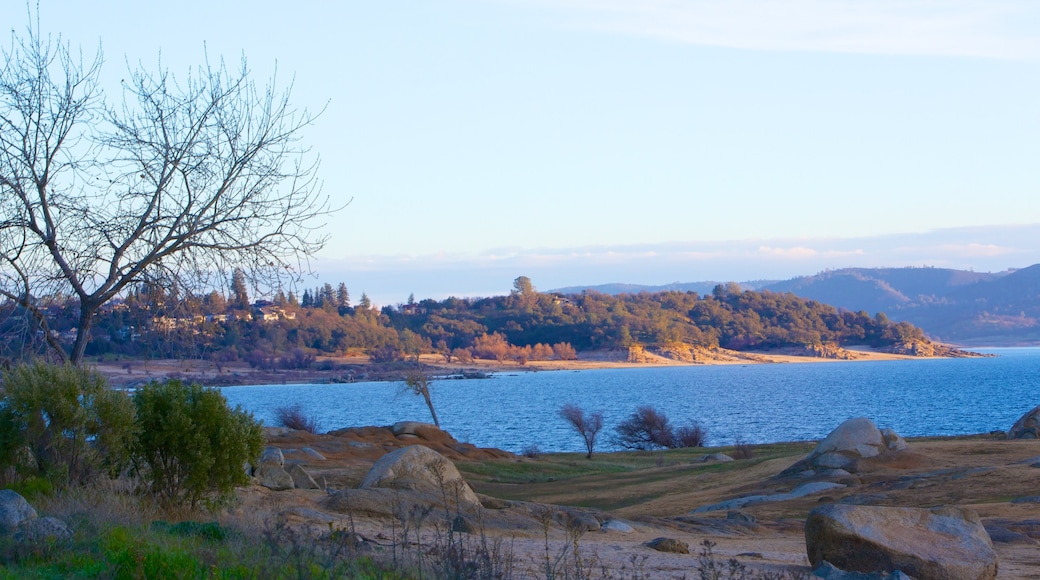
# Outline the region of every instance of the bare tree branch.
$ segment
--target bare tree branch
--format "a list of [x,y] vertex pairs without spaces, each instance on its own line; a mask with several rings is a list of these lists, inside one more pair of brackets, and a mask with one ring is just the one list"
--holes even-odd
[[203,291],[240,267],[258,284],[273,286],[294,274],[327,241],[315,231],[332,209],[316,177],[320,160],[302,143],[303,133],[315,117],[291,104],[292,85],[279,89],[274,78],[260,87],[253,81],[244,58],[236,68],[207,62],[178,78],[161,66],[153,73],[141,66],[129,67],[118,107],[108,107],[98,81],[103,61],[100,48],[91,61],[76,57],[68,44],[42,37],[38,22],[21,35],[13,34],[0,74],[0,295],[37,316],[51,346],[64,354],[41,310],[32,310],[34,301],[47,296],[72,295],[80,305],[76,340],[67,357],[74,362],[82,361],[93,319],[100,307],[138,281],[176,286],[186,292]]

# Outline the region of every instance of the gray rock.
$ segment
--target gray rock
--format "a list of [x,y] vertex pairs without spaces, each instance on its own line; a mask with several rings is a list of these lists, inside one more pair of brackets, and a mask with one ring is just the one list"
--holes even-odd
[[13,533],[18,526],[24,521],[37,518],[37,513],[27,501],[19,494],[13,490],[5,489],[0,491],[0,534],[4,534]]
[[441,430],[436,425],[429,423],[410,421],[403,421],[394,424],[390,430],[395,436],[408,435],[418,436],[420,434],[417,432],[426,429],[432,429]]
[[671,538],[665,537],[658,537],[645,544],[652,549],[662,552],[682,554],[689,554],[689,546],[684,542]]
[[734,499],[706,506],[700,506],[690,513],[699,513],[711,511],[733,510],[753,505],[782,501],[786,501],[834,489],[844,488],[844,485],[830,482],[810,482],[797,487],[790,492],[768,495],[752,495]]
[[838,453],[861,458],[867,458],[877,456],[884,445],[884,439],[881,432],[873,422],[867,418],[860,417],[846,420],[827,436],[817,447],[813,453],[819,455],[830,453]]
[[907,450],[907,443],[891,429],[881,430],[869,419],[860,417],[847,420],[835,429],[808,455],[781,473],[782,476],[804,476],[807,470],[816,475],[827,473],[827,477],[836,470],[843,470],[851,474],[858,472],[858,464],[860,460],[876,457],[884,453],[897,453]]
[[1002,526],[988,523],[985,527],[987,533],[993,543],[1008,544],[1031,545],[1037,545],[1037,541],[1027,535],[1010,530]]
[[1020,417],[1007,433],[1007,439],[1035,439],[1040,438],[1040,406],[1037,406]]
[[64,521],[53,517],[43,517],[25,520],[20,523],[14,535],[16,541],[24,543],[56,542],[69,540],[73,536],[72,532]]
[[300,489],[321,489],[321,488],[310,475],[306,472],[304,468],[298,464],[294,464],[288,469],[288,473],[292,480],[295,488]]
[[908,446],[905,440],[891,429],[882,429],[881,432],[885,447],[890,451],[898,452],[906,450]]
[[700,456],[694,461],[701,462],[731,462],[735,460],[732,457],[726,454],[722,453],[713,453]]
[[995,578],[997,573],[997,558],[990,539],[979,518],[974,512],[956,507],[919,508],[864,506],[829,504],[813,509],[806,520],[805,531],[808,558],[814,566],[825,560],[844,570],[867,573],[889,573],[898,570],[920,580],[986,580]]
[[385,455],[375,463],[360,485],[360,489],[381,488],[392,488],[424,492],[448,497],[449,501],[474,506],[480,506],[478,498],[452,462],[435,451],[421,445],[412,445],[394,451]]
[[633,527],[624,521],[612,519],[605,522],[601,525],[600,530],[604,532],[617,532],[626,534],[631,533],[634,531]]
[[311,459],[319,461],[325,461],[327,458],[320,453],[314,449],[309,447],[305,447],[300,450],[305,454]]
[[572,511],[567,510],[559,512],[562,519],[562,525],[569,530],[574,530],[584,532],[599,531],[602,527],[598,519],[590,514],[584,512]]
[[256,471],[256,477],[260,485],[275,491],[281,491],[295,488],[295,485],[292,476],[281,467],[272,463],[262,464]]
[[757,518],[754,516],[745,512],[737,510],[732,510],[727,513],[727,520],[737,521],[751,525],[757,524]]
[[284,467],[284,456],[280,448],[269,446],[262,451],[259,461],[260,465],[262,466],[271,464],[280,467]]

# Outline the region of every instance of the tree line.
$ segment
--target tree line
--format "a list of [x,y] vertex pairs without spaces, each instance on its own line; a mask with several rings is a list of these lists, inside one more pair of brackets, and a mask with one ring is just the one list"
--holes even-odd
[[[427,299],[375,309],[366,296],[353,306],[345,283],[303,289],[301,301],[294,292],[276,292],[270,300],[250,300],[244,283],[236,272],[227,295],[215,290],[198,298],[177,289],[140,285],[96,316],[85,352],[92,356],[119,355],[162,358],[200,358],[223,362],[246,360],[255,366],[290,368],[310,367],[317,357],[364,353],[377,362],[400,360],[420,354],[439,353],[448,362],[467,362],[473,358],[524,363],[533,360],[574,359],[579,351],[628,348],[634,346],[675,345],[742,350],[860,344],[878,347],[925,340],[924,332],[906,322],[893,323],[883,313],[851,312],[786,293],[744,290],[734,283],[717,286],[710,295],[676,291],[613,295],[591,291],[568,295],[538,292],[526,277],[518,277],[511,294],[496,297]],[[48,309],[50,327],[75,329],[77,310],[74,297],[63,300],[53,299]],[[9,335],[25,331],[16,302],[3,304],[0,332]],[[7,340],[0,347],[0,353],[9,358],[25,355],[15,351],[29,343]]]

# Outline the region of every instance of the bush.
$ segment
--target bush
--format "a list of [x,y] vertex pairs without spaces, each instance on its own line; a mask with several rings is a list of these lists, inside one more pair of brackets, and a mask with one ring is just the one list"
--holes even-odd
[[752,446],[741,438],[739,438],[735,441],[733,458],[738,459],[753,459],[754,453]]
[[37,362],[15,366],[4,374],[4,390],[0,405],[0,467],[9,468],[14,467],[23,473],[43,477],[58,485],[84,483],[103,471],[114,477],[128,463],[130,448],[135,434],[134,407],[124,392],[111,390],[104,377],[95,371],[69,365],[53,365]]
[[243,485],[250,481],[242,466],[247,462],[256,463],[263,445],[263,437],[260,425],[251,415],[237,407],[233,410],[228,407],[226,400],[218,390],[205,388],[197,384],[186,385],[180,381],[171,380],[162,382],[154,382],[140,389],[133,397],[141,432],[134,448],[135,470],[145,478],[152,492],[167,506],[188,503],[194,508],[203,500],[225,499],[236,485]]
[[622,447],[627,449],[650,450],[657,448],[666,448],[674,446],[674,435],[668,418],[662,413],[650,406],[641,406],[630,416],[616,427],[616,441]]
[[292,405],[280,407],[275,410],[276,417],[279,424],[290,429],[305,431],[311,433],[318,433],[318,425],[316,419],[304,413],[300,404],[296,403]]
[[672,446],[676,448],[699,447],[705,446],[707,439],[707,430],[696,423],[687,426],[683,426],[675,430]]

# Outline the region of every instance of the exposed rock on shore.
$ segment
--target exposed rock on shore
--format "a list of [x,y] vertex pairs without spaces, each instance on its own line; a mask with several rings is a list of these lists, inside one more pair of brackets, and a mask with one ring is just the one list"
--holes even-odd
[[815,565],[825,560],[844,570],[868,573],[889,573],[899,570],[919,580],[988,580],[996,577],[998,565],[991,541],[976,512],[956,507],[920,508],[862,506],[830,504],[811,510],[805,528],[807,552],[810,562]]

